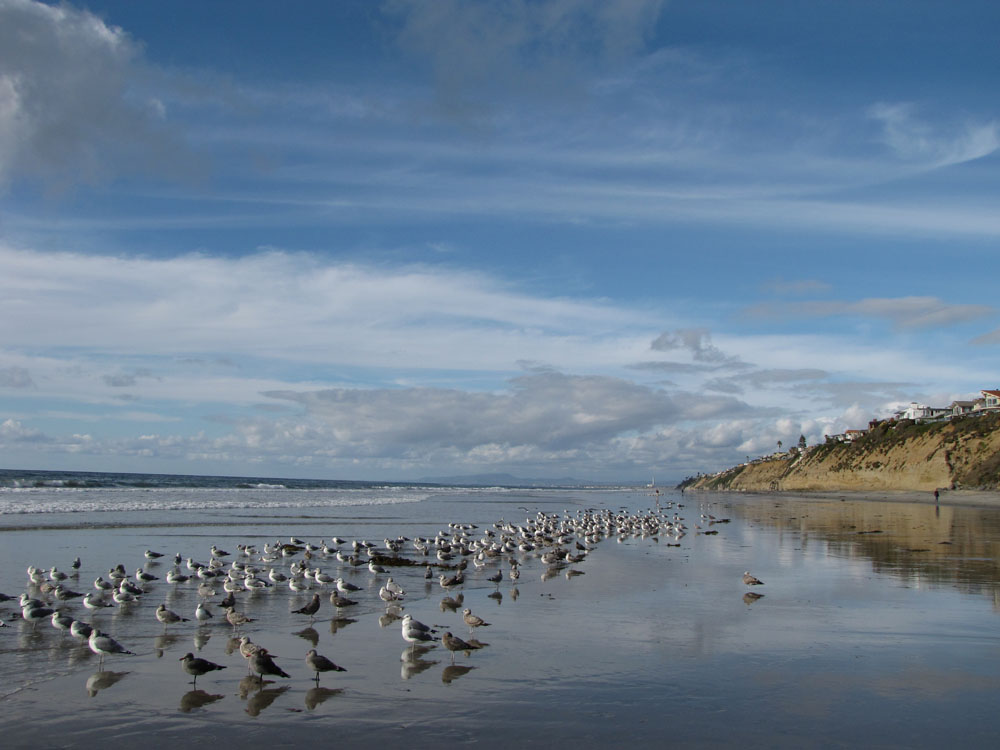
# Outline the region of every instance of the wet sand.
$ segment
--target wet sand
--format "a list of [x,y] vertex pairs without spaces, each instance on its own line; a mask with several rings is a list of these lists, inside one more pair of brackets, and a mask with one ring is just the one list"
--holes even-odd
[[[993,706],[1000,687],[997,560],[1000,514],[975,502],[945,509],[887,498],[688,493],[678,500],[690,531],[681,539],[641,537],[607,538],[580,564],[554,570],[525,554],[519,581],[496,586],[485,579],[497,568],[469,569],[464,587],[448,592],[424,580],[422,567],[393,569],[390,574],[407,592],[400,612],[464,638],[471,637],[460,611],[466,606],[492,624],[473,634],[490,646],[455,658],[441,646],[412,652],[377,593],[386,576],[358,569],[340,571],[361,587],[357,604],[336,618],[326,592],[315,620],[291,613],[311,598],[286,587],[242,596],[238,608],[255,618],[243,631],[274,654],[290,678],[249,679],[226,624],[198,625],[192,616],[199,597],[192,583],[173,587],[161,580],[168,564],[146,566],[160,578],[137,608],[109,610],[93,618],[137,655],[110,657],[99,671],[96,656],[48,625],[14,621],[0,631],[1,709],[7,747],[92,747],[113,737],[127,746],[190,747],[210,742],[296,748],[307,742],[404,742],[416,748],[452,744],[595,747],[637,742],[699,747],[800,747],[990,745],[1000,728]],[[335,535],[379,541],[388,534],[431,534],[450,519],[487,526],[500,517],[525,517],[520,506],[555,514],[600,504],[648,508],[651,498],[641,495],[605,497],[567,495],[553,500],[510,498],[371,509],[347,517],[258,519],[257,526],[226,526],[224,513],[202,528],[140,524],[111,530],[90,527],[94,517],[81,518],[79,528],[7,531],[0,534],[0,592],[23,591],[27,563],[65,567],[79,553],[85,564],[73,587],[81,591],[119,559],[132,571],[146,547],[204,558],[213,542],[235,553],[234,544],[294,535],[316,541]],[[227,667],[198,678],[196,691],[178,660],[188,651]],[[311,647],[348,669],[314,678],[303,660]],[[164,628],[152,614],[160,601],[193,621]],[[751,600],[741,575],[748,569],[764,581]],[[442,601],[462,595],[462,604],[452,611]],[[0,605],[0,616],[9,621],[13,606]]]

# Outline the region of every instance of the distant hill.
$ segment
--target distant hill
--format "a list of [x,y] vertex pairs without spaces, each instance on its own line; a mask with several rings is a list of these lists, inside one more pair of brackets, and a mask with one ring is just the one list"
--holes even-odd
[[739,465],[718,473],[690,478],[678,485],[683,488],[714,490],[778,491],[855,491],[888,490],[931,491],[939,488],[1000,490],[1000,412],[971,416],[942,422],[920,423],[909,420],[881,423],[853,442],[830,441],[810,448],[803,454],[790,452]]

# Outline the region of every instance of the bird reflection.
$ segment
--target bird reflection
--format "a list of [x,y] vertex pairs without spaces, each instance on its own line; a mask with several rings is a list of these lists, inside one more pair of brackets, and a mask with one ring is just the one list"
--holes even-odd
[[401,611],[398,607],[393,607],[388,611],[379,617],[379,623],[381,627],[385,627],[402,618]]
[[464,602],[464,594],[460,594],[456,597],[445,597],[441,600],[440,607],[441,611],[444,612],[448,611],[457,612]]
[[293,634],[299,637],[310,642],[313,647],[317,646],[319,642],[319,632],[312,627],[308,627]]
[[240,642],[240,638],[230,637],[227,642],[225,647],[225,651],[226,655],[231,655],[235,652],[239,650]]
[[165,651],[179,640],[180,636],[173,634],[163,634],[155,637],[154,640],[154,648],[157,658],[162,658]]
[[434,665],[439,662],[422,658],[435,647],[422,645],[418,646],[415,644],[401,653],[401,679],[406,680],[419,674]]
[[746,592],[742,597],[743,602],[748,606],[752,604],[758,600],[764,597],[765,595],[754,592]]
[[201,631],[197,631],[193,637],[194,647],[200,652],[207,643],[211,637],[209,633]]
[[274,684],[273,680],[264,680],[259,678],[254,674],[249,674],[241,679],[238,685],[239,695],[241,699],[246,700],[252,692],[255,692],[263,688],[264,686]]
[[343,617],[336,617],[330,621],[330,630],[331,634],[336,634],[341,629],[358,621],[355,619]]
[[90,697],[96,697],[99,692],[112,686],[129,674],[129,672],[99,671],[91,675],[86,682],[86,691]]
[[509,594],[513,600],[517,601],[515,600],[519,597],[519,592],[518,588],[515,587],[510,590]]
[[454,680],[466,674],[476,668],[476,667],[464,665],[450,665],[445,667],[442,673],[442,683],[449,684]]
[[196,710],[222,699],[225,696],[221,694],[216,695],[210,694],[203,690],[199,689],[194,689],[186,693],[181,697],[179,711],[187,713]]
[[342,693],[344,689],[333,689],[316,686],[306,691],[305,696],[305,705],[308,710],[313,710],[318,706],[330,698]]
[[279,687],[262,689],[251,695],[247,701],[246,713],[253,717],[257,716],[264,710],[270,706],[277,698],[290,689],[289,685],[284,685]]

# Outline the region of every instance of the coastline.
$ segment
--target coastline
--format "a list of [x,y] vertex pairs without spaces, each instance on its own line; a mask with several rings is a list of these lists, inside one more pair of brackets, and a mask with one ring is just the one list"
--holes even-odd
[[941,489],[936,502],[932,491],[906,490],[819,490],[812,491],[800,490],[742,490],[685,488],[685,493],[698,493],[698,495],[727,495],[780,497],[784,499],[829,501],[831,500],[906,503],[971,507],[1000,508],[1000,490],[957,490]]

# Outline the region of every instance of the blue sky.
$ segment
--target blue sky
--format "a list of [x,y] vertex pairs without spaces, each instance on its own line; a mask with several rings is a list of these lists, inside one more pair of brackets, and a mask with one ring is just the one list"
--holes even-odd
[[997,7],[993,2],[682,2],[571,0],[544,2],[132,3],[47,4],[0,0],[0,454],[6,467],[398,479],[491,472],[601,480],[673,479],[723,467],[805,437],[812,443],[916,400],[939,405],[999,386],[1000,316],[994,271],[1000,238]]

